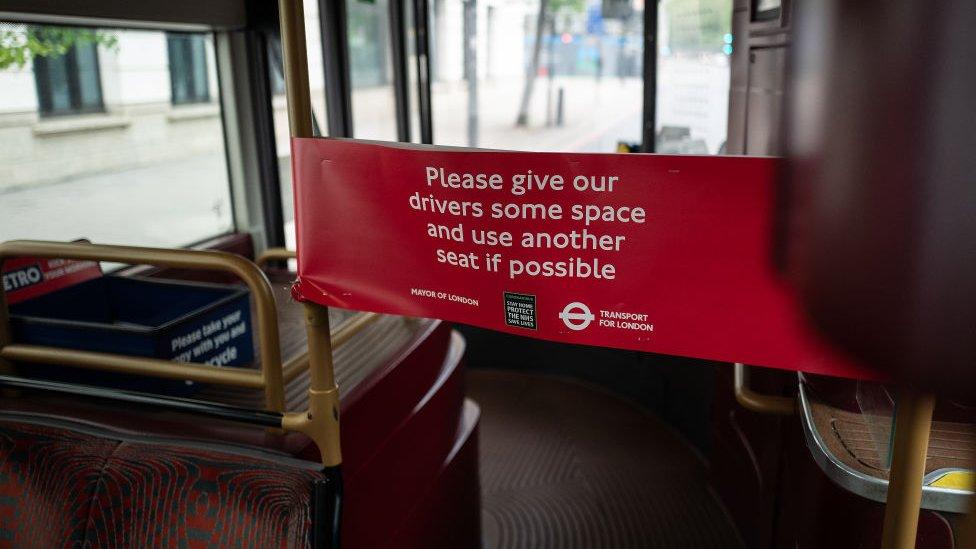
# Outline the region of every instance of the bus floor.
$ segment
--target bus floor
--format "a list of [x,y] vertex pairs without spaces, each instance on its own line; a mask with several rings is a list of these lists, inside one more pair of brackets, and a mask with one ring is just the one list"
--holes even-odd
[[480,457],[484,548],[634,548],[741,547],[743,542],[708,484],[706,467],[699,455],[668,426],[639,407],[600,389],[565,379],[495,370],[471,369],[467,375],[467,393],[481,406]]

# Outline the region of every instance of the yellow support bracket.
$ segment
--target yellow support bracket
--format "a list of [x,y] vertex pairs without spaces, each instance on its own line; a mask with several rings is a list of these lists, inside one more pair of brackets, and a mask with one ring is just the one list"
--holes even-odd
[[734,393],[737,402],[748,410],[759,413],[775,415],[793,415],[796,411],[796,399],[782,396],[765,395],[754,391],[749,387],[747,367],[741,363],[734,363]]
[[295,259],[297,256],[296,252],[282,247],[275,247],[273,248],[269,248],[257,256],[255,262],[258,267],[264,268],[269,261],[277,261]]

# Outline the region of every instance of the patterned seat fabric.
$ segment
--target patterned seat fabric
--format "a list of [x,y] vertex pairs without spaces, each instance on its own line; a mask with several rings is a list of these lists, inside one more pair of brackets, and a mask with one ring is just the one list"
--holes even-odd
[[204,449],[149,442],[0,418],[0,547],[293,547],[308,546],[312,520],[311,499],[313,482],[321,477],[317,471],[293,463]]

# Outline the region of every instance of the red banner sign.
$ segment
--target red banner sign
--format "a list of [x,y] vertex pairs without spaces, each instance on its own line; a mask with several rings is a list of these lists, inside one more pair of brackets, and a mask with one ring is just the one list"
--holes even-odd
[[101,266],[96,262],[59,259],[15,258],[4,261],[1,273],[3,286],[8,304],[15,304],[31,298],[56,291],[78,283],[102,276]]
[[297,298],[345,308],[445,319],[536,338],[693,357],[868,379],[874,375],[823,344],[810,330],[789,288],[776,275],[770,261],[776,159],[765,158],[499,152],[308,138],[292,141],[299,270]]

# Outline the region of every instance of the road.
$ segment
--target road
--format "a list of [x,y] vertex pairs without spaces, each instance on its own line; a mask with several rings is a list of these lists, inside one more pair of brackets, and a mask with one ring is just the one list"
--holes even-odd
[[[66,182],[0,192],[0,241],[17,238],[67,240],[86,237],[96,242],[172,247],[185,245],[232,228],[232,211],[224,151],[213,153],[112,172],[83,175]],[[613,152],[618,140],[639,141],[643,88],[639,79],[570,77],[554,79],[552,90],[564,89],[564,125],[546,125],[548,81],[538,80],[528,127],[514,127],[522,81],[481,82],[479,90],[479,147],[513,150],[585,152]],[[435,139],[438,144],[467,146],[467,96],[464,84],[438,84],[433,91]],[[385,135],[393,124],[392,102],[386,100],[387,88],[356,90],[353,101],[359,115],[357,137]],[[282,182],[286,220],[291,225],[291,196],[287,157],[282,157]]]
[[190,157],[171,162],[113,172],[80,177],[67,182],[19,189],[0,193],[0,241],[18,238],[61,240],[88,238],[97,243],[132,244],[169,247],[181,246],[231,229],[232,219],[226,164],[222,153]]

